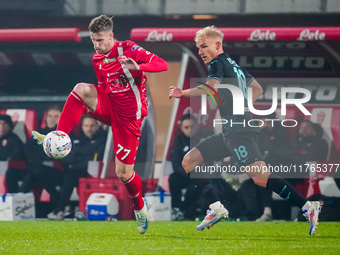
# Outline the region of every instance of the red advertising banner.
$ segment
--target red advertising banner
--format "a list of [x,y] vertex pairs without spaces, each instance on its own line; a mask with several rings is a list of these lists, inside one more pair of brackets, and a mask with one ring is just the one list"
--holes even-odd
[[34,28],[32,29],[0,29],[0,42],[8,42],[41,41],[73,41],[80,42],[81,38],[77,35],[81,30],[77,28]]
[[[224,40],[229,41],[315,41],[340,40],[340,27],[256,27],[232,27],[234,28],[218,27],[224,34]],[[191,41],[194,39],[196,31],[200,28],[136,28],[131,30],[130,36],[131,40],[138,41],[156,42],[185,41]]]

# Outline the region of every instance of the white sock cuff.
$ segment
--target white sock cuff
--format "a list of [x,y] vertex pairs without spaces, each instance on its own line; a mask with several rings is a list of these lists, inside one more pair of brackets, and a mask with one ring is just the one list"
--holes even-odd
[[264,214],[271,215],[272,215],[272,211],[270,207],[264,207]]
[[215,210],[219,209],[222,205],[220,201],[216,201],[218,202],[215,202],[209,205],[209,207],[210,209]]
[[307,201],[303,206],[301,209],[303,211],[308,210],[311,206],[311,202],[309,201]]

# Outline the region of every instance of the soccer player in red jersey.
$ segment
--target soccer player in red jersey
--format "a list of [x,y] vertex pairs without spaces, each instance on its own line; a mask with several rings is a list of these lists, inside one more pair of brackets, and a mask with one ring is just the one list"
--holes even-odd
[[[163,59],[139,46],[131,41],[118,41],[114,39],[112,18],[102,15],[93,19],[89,25],[90,36],[95,50],[93,58],[93,64],[98,81],[98,86],[83,82],[76,85],[68,97],[61,114],[57,129],[69,134],[71,130],[78,122],[83,113],[87,113],[112,128],[117,176],[124,182],[130,196],[133,201],[138,231],[142,234],[146,232],[148,225],[147,209],[142,194],[142,182],[140,176],[133,170],[141,133],[141,127],[143,119],[148,113],[146,93],[146,76],[144,72],[159,72],[168,70],[168,65]],[[43,140],[44,136],[34,131],[32,135],[40,144]]]

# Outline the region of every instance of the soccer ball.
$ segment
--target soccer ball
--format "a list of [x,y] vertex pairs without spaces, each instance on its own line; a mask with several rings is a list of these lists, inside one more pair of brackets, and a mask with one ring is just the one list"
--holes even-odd
[[60,159],[66,157],[70,152],[72,147],[72,143],[70,138],[67,134],[62,131],[52,131],[46,135],[43,143],[43,147],[44,151],[48,157],[55,159]]

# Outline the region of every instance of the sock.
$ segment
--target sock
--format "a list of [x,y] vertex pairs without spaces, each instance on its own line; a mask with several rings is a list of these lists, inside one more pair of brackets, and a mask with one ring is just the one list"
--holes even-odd
[[194,180],[194,184],[197,185],[198,189],[201,189],[202,194],[207,202],[209,203],[207,204],[212,204],[217,201],[219,201],[219,199],[211,182],[211,180],[207,179],[192,179]]
[[83,101],[79,95],[74,91],[72,91],[68,97],[65,104],[58,123],[57,129],[66,133],[69,134],[74,126],[77,124],[80,119],[83,112],[84,106]]
[[220,201],[217,201],[209,205],[209,208],[216,211],[216,210],[220,209],[222,204],[221,203]]
[[311,206],[311,202],[309,201],[307,201],[303,206],[301,209],[303,212],[304,213],[308,211]]
[[272,215],[272,211],[270,207],[265,207],[264,210],[264,214],[268,215]]
[[291,202],[301,208],[304,206],[307,201],[307,199],[302,196],[295,188],[284,179],[279,176],[274,174],[270,174],[267,183],[266,188],[276,193],[281,197]]
[[126,187],[130,197],[132,199],[134,206],[134,210],[140,210],[142,209],[144,205],[144,201],[142,197],[142,181],[139,175],[133,171],[133,173],[131,177],[126,181],[124,183]]

